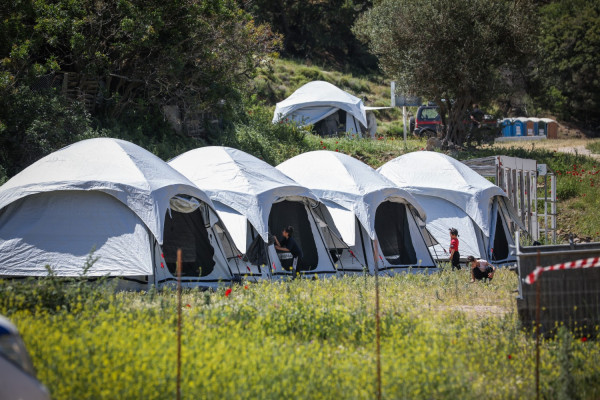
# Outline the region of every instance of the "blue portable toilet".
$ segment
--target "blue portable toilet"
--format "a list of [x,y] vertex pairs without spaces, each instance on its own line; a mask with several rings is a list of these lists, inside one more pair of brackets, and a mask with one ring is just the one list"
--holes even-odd
[[527,118],[521,117],[514,119],[513,123],[514,123],[513,127],[514,131],[514,136],[526,136],[527,134],[527,129],[526,122]]
[[502,133],[503,137],[508,137],[515,136],[514,128],[513,119],[509,118],[504,118],[501,122],[502,129]]
[[540,125],[540,119],[538,118],[532,117],[528,119],[533,123],[533,135],[538,136],[540,135],[539,127]]

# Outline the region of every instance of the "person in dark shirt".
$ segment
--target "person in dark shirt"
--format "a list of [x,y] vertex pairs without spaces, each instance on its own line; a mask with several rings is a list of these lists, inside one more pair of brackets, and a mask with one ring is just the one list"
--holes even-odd
[[475,280],[487,280],[492,281],[493,277],[497,267],[491,265],[485,260],[481,259],[477,259],[472,256],[467,257],[467,262],[471,268],[471,282],[475,282]]
[[472,129],[481,127],[481,123],[482,123],[484,117],[484,113],[480,109],[478,104],[473,104],[473,108],[470,114],[470,117],[472,125]]
[[275,239],[275,249],[279,251],[288,252],[292,253],[293,261],[292,270],[294,278],[296,276],[298,260],[302,258],[302,251],[292,236],[293,236],[294,230],[292,226],[288,226],[282,230],[282,238],[280,242],[276,236]]

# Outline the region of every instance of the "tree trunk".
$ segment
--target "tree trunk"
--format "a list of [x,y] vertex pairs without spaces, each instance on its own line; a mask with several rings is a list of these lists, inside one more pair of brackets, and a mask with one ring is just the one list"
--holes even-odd
[[456,145],[461,146],[464,142],[466,134],[466,126],[469,122],[469,119],[467,115],[467,111],[469,106],[470,99],[467,95],[463,97],[457,98],[453,105],[449,106],[449,113],[446,139]]

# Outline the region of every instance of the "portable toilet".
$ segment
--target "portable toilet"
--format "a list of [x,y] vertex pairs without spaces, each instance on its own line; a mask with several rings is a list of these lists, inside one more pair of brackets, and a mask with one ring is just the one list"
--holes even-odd
[[514,128],[514,136],[518,136],[518,137],[527,135],[527,128],[526,124],[527,118],[521,117],[520,117],[513,120]]
[[525,131],[527,136],[532,136],[536,135],[535,124],[532,118],[527,118],[525,121]]
[[[530,136],[532,135],[537,136],[540,134],[539,131],[539,124],[540,118],[530,117],[527,122],[528,126],[528,135]],[[530,133],[530,129],[532,129],[533,133]],[[532,128],[530,128],[531,126],[532,124]]]
[[501,122],[502,130],[502,134],[504,137],[508,137],[515,136],[514,128],[513,119],[509,118],[504,118]]
[[544,120],[546,119],[541,118],[538,122],[538,134],[541,136],[546,136],[547,132],[547,122]]
[[547,138],[550,139],[557,139],[558,137],[558,123],[554,120],[548,118],[544,118],[543,120],[546,124]]

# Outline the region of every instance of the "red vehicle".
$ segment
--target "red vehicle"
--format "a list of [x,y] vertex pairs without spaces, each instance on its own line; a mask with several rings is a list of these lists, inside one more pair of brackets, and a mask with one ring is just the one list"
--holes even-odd
[[[439,113],[439,106],[429,105],[427,106],[420,106],[417,111],[416,117],[410,117],[410,130],[416,137],[429,137],[436,136],[439,132],[442,126],[441,117]],[[492,115],[484,115],[480,128],[486,129],[490,129],[497,126],[497,121]],[[471,123],[468,119],[463,122],[468,125]]]
[[436,135],[441,126],[441,117],[439,113],[439,108],[436,106],[420,106],[417,111],[416,117],[411,117],[410,122],[410,129],[413,134],[418,137],[423,136],[431,137]]

